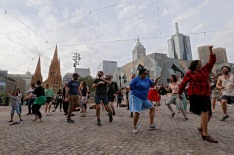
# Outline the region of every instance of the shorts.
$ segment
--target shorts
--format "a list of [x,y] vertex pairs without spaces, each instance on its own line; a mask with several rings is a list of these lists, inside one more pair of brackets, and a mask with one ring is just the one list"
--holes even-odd
[[228,96],[224,95],[223,94],[222,99],[227,100],[227,104],[231,104],[234,103],[234,96]]
[[219,90],[212,90],[211,97],[212,98],[216,98],[216,99],[220,98],[221,95]]
[[109,104],[108,97],[104,95],[105,96],[96,96],[94,97],[95,103],[96,104],[100,104],[102,100],[103,105],[104,104],[105,105]]
[[85,97],[81,97],[80,106],[80,107],[84,107],[85,106],[87,102],[87,98]]
[[46,103],[48,103],[52,102],[52,97],[46,97]]
[[16,111],[17,114],[20,114],[20,109],[18,105],[16,106],[12,106],[11,112],[12,114]]
[[116,97],[112,95],[108,95],[108,98],[109,102],[114,102],[115,98]]
[[147,99],[145,100],[140,99],[137,97],[133,95],[130,95],[130,107],[129,105],[130,111],[139,113],[144,110],[147,109],[149,109],[155,106]]
[[190,111],[194,113],[195,114],[200,115],[202,111],[203,112],[208,112],[210,116],[212,116],[211,103],[210,96],[203,96],[195,95],[191,95],[190,97],[189,95],[190,107]]

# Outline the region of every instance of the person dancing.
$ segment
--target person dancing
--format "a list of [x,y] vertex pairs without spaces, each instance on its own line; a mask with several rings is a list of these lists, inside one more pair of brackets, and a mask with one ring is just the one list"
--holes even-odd
[[154,123],[155,108],[154,106],[147,98],[150,87],[155,86],[156,80],[155,83],[150,79],[146,77],[148,73],[147,69],[140,69],[139,72],[139,76],[134,78],[130,83],[129,89],[131,90],[130,103],[130,109],[133,113],[134,111],[133,122],[133,133],[135,134],[138,132],[137,125],[139,118],[141,112],[146,109],[150,109],[150,122],[149,129],[152,130],[157,130],[158,128]]
[[168,100],[166,104],[169,109],[172,113],[171,117],[173,118],[175,116],[175,112],[173,110],[171,106],[171,104],[176,103],[176,104],[179,108],[179,109],[183,114],[185,122],[187,119],[188,121],[188,117],[187,117],[185,112],[183,108],[183,102],[179,97],[178,93],[180,84],[177,80],[177,77],[175,75],[171,75],[170,79],[171,81],[171,83],[170,83],[168,88],[165,87],[165,90],[168,92],[170,92],[171,89],[172,93],[172,94]]
[[210,91],[209,76],[214,65],[216,61],[216,57],[212,50],[213,46],[209,46],[210,54],[210,59],[208,63],[204,66],[202,67],[201,61],[199,60],[195,60],[191,62],[190,67],[189,66],[190,71],[187,72],[180,86],[179,92],[179,96],[182,100],[181,96],[184,91],[187,84],[189,82],[188,90],[188,94],[191,108],[191,111],[195,114],[201,116],[201,121],[200,128],[198,127],[199,132],[201,132],[201,136],[203,140],[213,143],[218,143],[218,141],[212,138],[208,133],[208,123],[210,120],[212,116],[211,104],[210,95]]

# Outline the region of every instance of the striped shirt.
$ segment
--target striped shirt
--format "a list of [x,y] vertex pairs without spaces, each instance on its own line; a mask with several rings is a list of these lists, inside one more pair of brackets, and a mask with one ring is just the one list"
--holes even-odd
[[190,70],[191,71],[188,71],[183,79],[182,84],[181,82],[180,88],[178,93],[181,94],[183,93],[188,82],[189,82],[188,91],[188,95],[197,95],[206,96],[210,96],[210,87],[209,76],[212,69],[216,61],[216,56],[214,55],[210,55],[210,59],[208,63],[203,67],[202,68],[198,73],[196,73]]

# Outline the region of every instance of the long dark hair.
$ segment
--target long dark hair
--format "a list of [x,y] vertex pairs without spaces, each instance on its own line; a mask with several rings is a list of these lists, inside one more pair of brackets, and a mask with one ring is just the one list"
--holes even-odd
[[201,61],[199,60],[195,60],[193,61],[192,61],[189,67],[189,68],[191,71],[195,71],[198,63]]
[[144,68],[139,70],[139,75],[141,75],[146,71],[148,70]]
[[81,89],[87,90],[87,85],[85,81],[82,81],[82,86],[83,88]]
[[171,75],[173,79],[172,82],[177,82],[177,78],[176,75],[172,74],[174,75]]

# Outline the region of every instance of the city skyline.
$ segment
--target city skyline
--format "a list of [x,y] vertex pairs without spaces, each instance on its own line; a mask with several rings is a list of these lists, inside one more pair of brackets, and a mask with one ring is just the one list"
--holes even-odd
[[[231,0],[223,1],[200,0],[195,2],[188,2],[183,0],[175,1],[141,1],[137,0],[127,1],[120,1],[114,0],[108,1],[100,0],[99,3],[93,0],[88,1],[75,1],[71,0],[67,1],[36,1],[30,0],[18,1],[12,0],[10,1],[4,0],[0,2],[1,11],[0,15],[2,20],[0,22],[1,53],[0,61],[1,69],[8,70],[10,74],[21,74],[27,72],[29,68],[32,74],[35,69],[39,55],[41,55],[41,59],[43,79],[46,79],[48,75],[48,67],[53,56],[55,45],[58,44],[58,51],[61,61],[61,69],[62,75],[74,71],[72,57],[74,52],[78,51],[81,55],[81,59],[79,68],[91,68],[91,76],[96,74],[96,66],[105,60],[117,61],[119,66],[121,66],[132,60],[132,51],[136,43],[137,35],[146,49],[146,54],[156,53],[163,53],[168,55],[167,41],[175,32],[174,24],[176,19],[179,24],[180,32],[190,36],[192,49],[193,59],[197,59],[197,47],[205,45],[213,44],[215,48],[222,47],[226,49],[229,63],[234,62],[232,55],[234,47],[231,41],[234,37],[234,19],[232,16],[234,5]],[[117,4],[114,6],[110,5]]]

